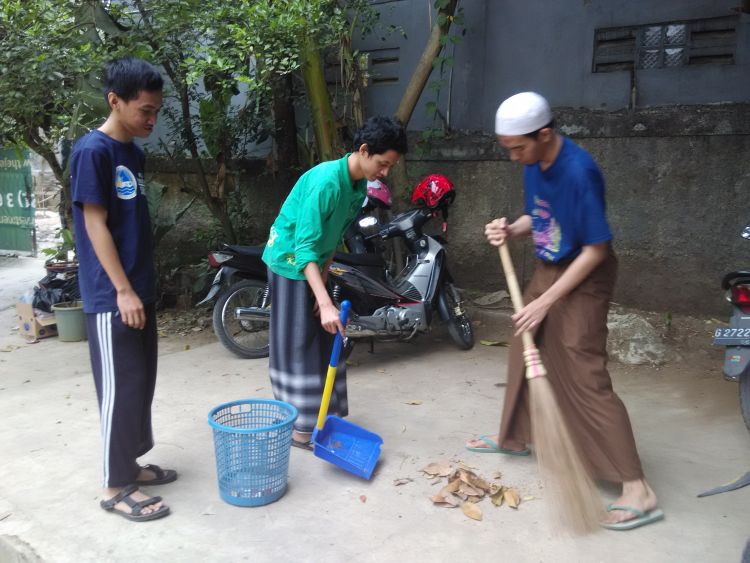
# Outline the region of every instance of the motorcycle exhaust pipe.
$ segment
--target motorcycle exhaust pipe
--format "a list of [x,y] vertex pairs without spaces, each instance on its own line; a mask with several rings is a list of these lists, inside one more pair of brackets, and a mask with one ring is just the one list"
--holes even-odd
[[236,307],[234,310],[235,319],[242,321],[262,321],[269,322],[271,313],[270,309],[254,307]]

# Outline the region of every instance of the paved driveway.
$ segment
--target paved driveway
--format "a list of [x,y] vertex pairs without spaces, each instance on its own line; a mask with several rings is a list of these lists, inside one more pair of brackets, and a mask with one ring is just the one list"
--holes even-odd
[[[602,532],[583,538],[556,537],[546,524],[544,490],[540,488],[534,460],[465,452],[462,446],[467,437],[496,430],[504,387],[507,349],[478,345],[470,352],[457,352],[441,332],[409,344],[378,345],[373,355],[364,346],[355,350],[349,383],[352,421],[383,436],[385,443],[381,461],[371,482],[360,480],[299,449],[292,449],[288,493],[274,505],[242,509],[223,503],[217,495],[212,438],[206,419],[208,409],[222,402],[247,397],[271,397],[266,360],[237,360],[216,343],[186,347],[184,339],[164,338],[154,411],[157,445],[144,461],[179,469],[179,481],[152,491],[165,497],[174,514],[150,523],[130,523],[98,508],[100,452],[97,410],[85,343],[63,343],[54,338],[27,345],[14,331],[13,309],[0,311],[0,561],[98,562],[143,560],[184,561],[471,562],[475,561],[550,562],[737,562],[750,532],[747,513],[750,502],[750,488],[699,500],[696,493],[730,480],[750,469],[750,438],[739,417],[735,387],[709,371],[715,358],[689,359],[664,369],[612,366],[616,389],[629,407],[644,465],[667,516],[666,521],[631,532]],[[483,521],[468,520],[460,511],[435,507],[428,498],[438,490],[418,470],[438,460],[463,461],[488,478],[500,470],[503,483],[517,487],[526,498],[517,511],[482,501]],[[499,339],[507,337],[501,324],[483,323],[481,337]],[[37,280],[36,270],[15,276]],[[399,487],[392,483],[398,478],[414,479]],[[8,265],[0,265],[0,273],[5,281]],[[616,491],[604,490],[607,499]]]

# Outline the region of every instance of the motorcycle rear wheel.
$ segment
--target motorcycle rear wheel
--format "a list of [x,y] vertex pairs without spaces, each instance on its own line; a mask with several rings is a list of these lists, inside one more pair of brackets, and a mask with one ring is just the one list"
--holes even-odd
[[470,320],[463,308],[459,307],[456,290],[452,283],[446,282],[441,289],[438,298],[438,307],[441,316],[446,323],[450,337],[459,349],[466,350],[473,348],[474,342],[473,328]]
[[739,395],[741,412],[748,431],[750,431],[750,370],[746,370],[740,375],[739,386]]
[[[249,359],[263,358],[269,356],[269,321],[249,321],[236,319],[233,311],[237,306],[250,307],[261,307],[266,286],[265,282],[257,280],[243,280],[234,284],[221,294],[216,303],[213,310],[213,327],[215,333],[223,345],[237,356]],[[270,301],[266,305],[267,309],[271,306]]]

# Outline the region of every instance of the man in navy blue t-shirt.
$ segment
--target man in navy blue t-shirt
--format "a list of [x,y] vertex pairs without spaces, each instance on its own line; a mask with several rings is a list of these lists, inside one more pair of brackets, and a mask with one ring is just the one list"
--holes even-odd
[[156,381],[157,345],[153,241],[144,181],[144,153],[132,140],[136,137],[146,138],[152,131],[162,104],[163,79],[154,67],[140,59],[126,58],[109,62],[105,68],[104,93],[110,108],[110,115],[102,126],[78,140],[71,155],[71,179],[80,287],[86,315],[92,367],[100,410],[101,431],[103,442],[103,488],[101,507],[133,521],[153,520],[167,515],[170,509],[157,497],[150,497],[139,490],[138,485],[157,485],[175,481],[176,471],[162,469],[155,465],[139,466],[136,459],[152,449],[151,408]]
[[526,92],[510,97],[501,104],[496,114],[496,131],[500,145],[508,151],[511,160],[524,165],[525,214],[511,224],[504,218],[494,220],[485,227],[485,234],[491,245],[500,246],[508,239],[532,235],[538,260],[524,297],[525,306],[513,316],[516,332],[511,349],[500,432],[467,442],[467,448],[473,452],[527,455],[531,434],[521,335],[525,331],[533,332],[557,400],[583,459],[594,478],[622,483],[622,495],[608,507],[602,525],[612,530],[626,530],[663,519],[655,494],[645,479],[625,406],[613,390],[607,367],[607,315],[616,277],[617,262],[611,246],[612,236],[606,217],[604,181],[600,170],[590,155],[569,139],[556,133],[552,113],[546,100],[537,93]]

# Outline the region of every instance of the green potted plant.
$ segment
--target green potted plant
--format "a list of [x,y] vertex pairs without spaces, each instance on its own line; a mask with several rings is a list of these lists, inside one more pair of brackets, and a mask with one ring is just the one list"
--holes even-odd
[[42,249],[42,253],[49,257],[44,264],[48,274],[59,273],[77,272],[78,264],[75,254],[75,243],[73,234],[71,230],[66,228],[60,228],[57,233],[60,239],[58,243],[53,247]]
[[[42,252],[49,257],[44,264],[48,274],[65,279],[77,278],[78,264],[75,254],[75,241],[71,230],[63,228],[58,231],[59,241],[55,247],[43,249]],[[78,300],[57,303],[52,305],[51,309],[55,314],[58,336],[61,341],[72,342],[86,340],[85,316],[83,310],[83,302]]]

